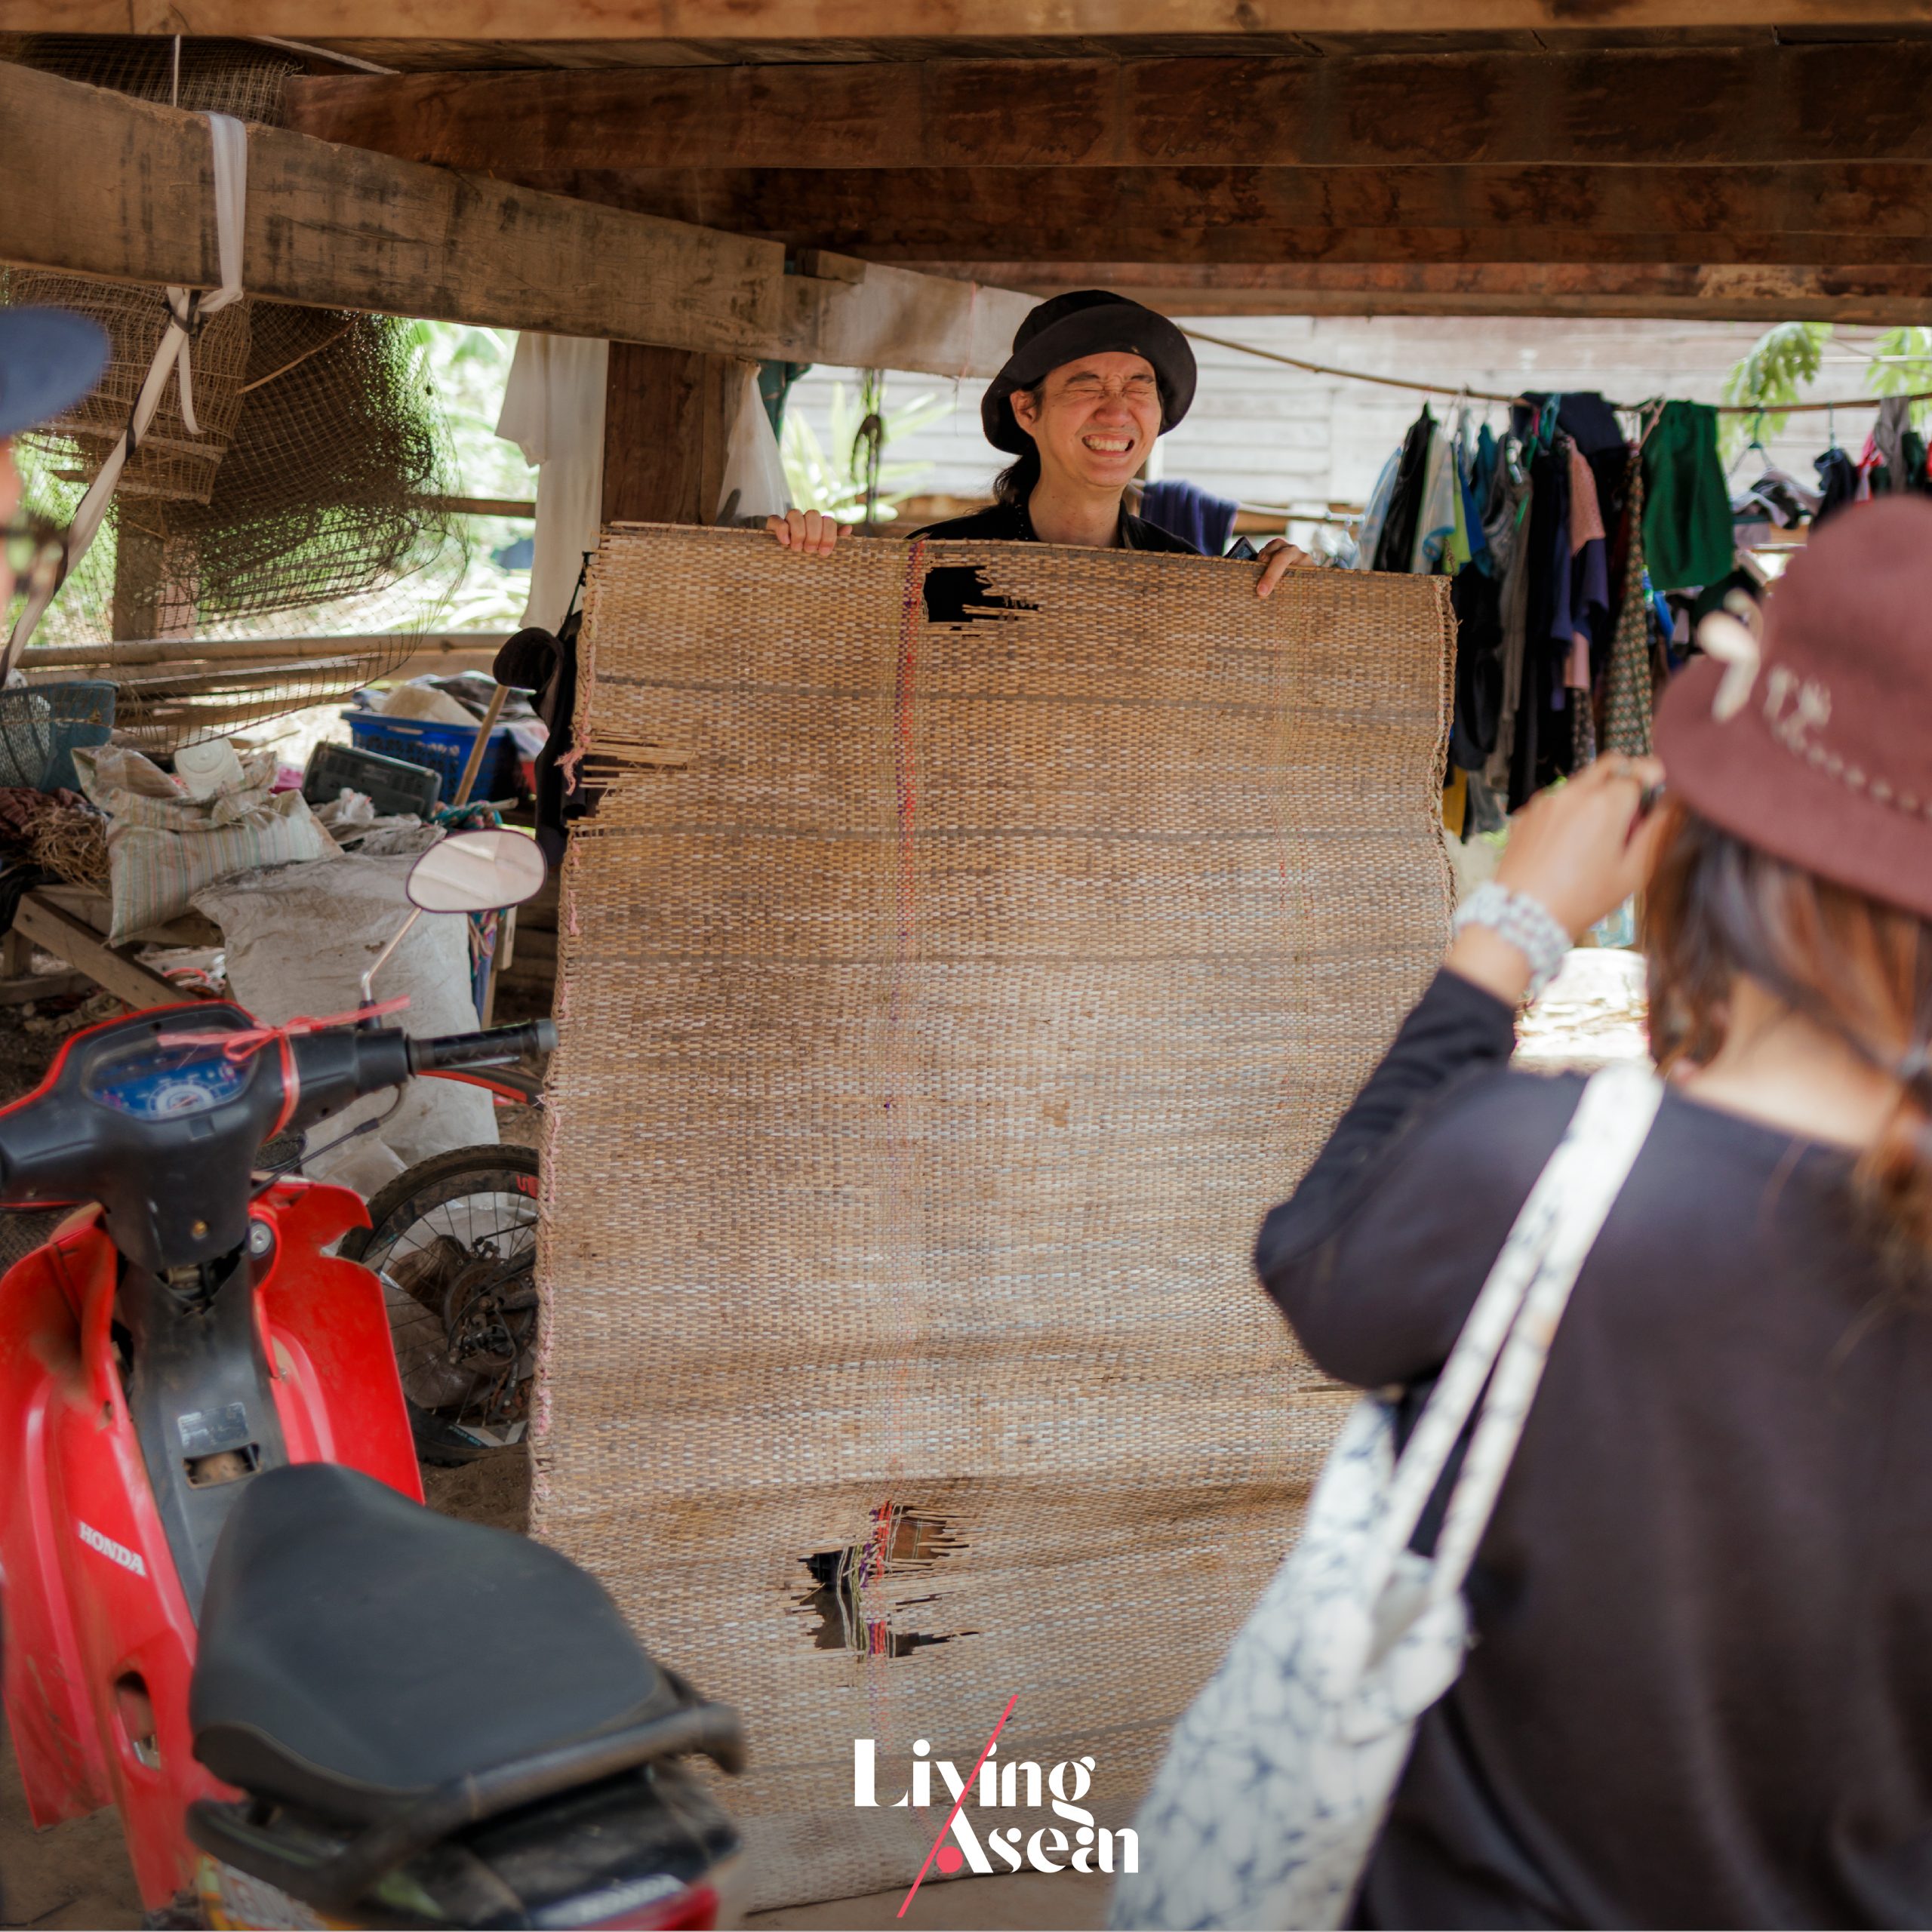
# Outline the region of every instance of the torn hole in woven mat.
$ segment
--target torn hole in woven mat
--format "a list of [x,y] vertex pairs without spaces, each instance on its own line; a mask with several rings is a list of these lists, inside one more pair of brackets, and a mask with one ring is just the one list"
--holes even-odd
[[982,621],[1014,621],[1020,613],[1038,611],[1038,605],[994,592],[982,568],[968,565],[935,567],[927,573],[922,586],[927,621],[937,625],[955,625]]
[[896,1506],[887,1506],[878,1513],[874,1534],[866,1540],[812,1553],[802,1558],[814,1586],[799,1593],[798,1603],[820,1619],[811,1635],[814,1647],[899,1659],[917,1650],[979,1633],[970,1630],[933,1634],[894,1628],[894,1610],[909,1611],[940,1601],[937,1597],[901,1598],[888,1605],[878,1592],[886,1575],[907,1576],[926,1572],[964,1543],[964,1537],[942,1516]]

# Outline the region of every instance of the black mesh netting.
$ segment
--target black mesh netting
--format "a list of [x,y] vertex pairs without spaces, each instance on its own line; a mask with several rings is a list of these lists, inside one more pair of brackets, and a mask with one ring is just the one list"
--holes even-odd
[[283,83],[303,68],[303,60],[294,54],[248,40],[144,35],[40,34],[0,35],[0,57],[90,85],[177,106],[187,112],[220,112],[263,123],[280,124]]
[[[441,500],[452,493],[446,436],[426,380],[414,326],[394,318],[246,300],[208,318],[191,348],[197,435],[189,432],[172,381],[142,447],[126,466],[102,532],[40,626],[35,642],[59,654],[61,675],[109,677],[119,686],[117,727],[161,748],[325,702],[381,675],[408,653],[411,637],[432,625],[466,562],[466,544]],[[168,321],[162,290],[14,269],[0,280],[0,300],[77,309],[103,323],[113,341],[110,366],[97,393],[59,423],[24,441],[32,497],[54,514],[69,513],[125,426]],[[257,122],[279,122],[282,83],[300,63],[246,42],[181,41],[162,37],[15,36],[0,54],[94,85]],[[329,639],[328,650],[274,660],[266,645],[291,637]],[[223,642],[213,660],[191,660],[177,639]],[[253,638],[265,648],[252,662],[238,641]]]

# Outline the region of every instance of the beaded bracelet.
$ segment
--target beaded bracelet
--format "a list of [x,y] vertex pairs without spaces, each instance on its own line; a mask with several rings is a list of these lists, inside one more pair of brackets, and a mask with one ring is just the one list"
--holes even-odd
[[1531,895],[1511,890],[1492,880],[1479,884],[1457,907],[1452,921],[1452,933],[1458,936],[1468,927],[1478,926],[1491,930],[1523,954],[1531,970],[1526,998],[1534,1001],[1555,978],[1571,948],[1571,936],[1544,905]]

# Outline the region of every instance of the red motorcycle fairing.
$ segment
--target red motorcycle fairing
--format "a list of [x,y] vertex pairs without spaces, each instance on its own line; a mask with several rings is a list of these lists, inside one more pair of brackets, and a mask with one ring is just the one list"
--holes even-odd
[[[118,1260],[94,1208],[79,1210],[0,1281],[0,1616],[5,1616],[5,1699],[31,1817],[38,1828],[112,1804],[118,1806],[143,1903],[158,1908],[195,1880],[194,1859],[181,1820],[192,1798],[235,1797],[193,1760],[187,1712],[196,1636],[123,1396],[111,1330]],[[420,1502],[422,1491],[380,1284],[366,1269],[320,1253],[350,1226],[368,1224],[362,1201],[346,1189],[282,1180],[253,1206],[274,1238],[254,1303],[289,1460],[332,1460],[358,1469]]]

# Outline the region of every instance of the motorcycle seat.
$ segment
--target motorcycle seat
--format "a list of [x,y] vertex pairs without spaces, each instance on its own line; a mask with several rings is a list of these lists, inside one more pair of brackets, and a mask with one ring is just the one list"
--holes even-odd
[[266,1472],[251,1480],[224,1526],[208,1577],[189,1708],[195,1755],[217,1777],[248,1792],[359,1823],[384,1823],[438,1786],[667,1715],[693,1700],[687,1687],[652,1663],[601,1586],[560,1555],[524,1536],[439,1515],[359,1472],[333,1464],[306,1463]]

